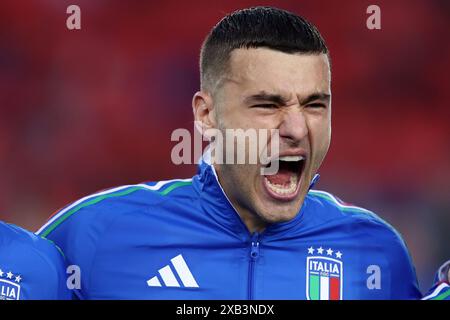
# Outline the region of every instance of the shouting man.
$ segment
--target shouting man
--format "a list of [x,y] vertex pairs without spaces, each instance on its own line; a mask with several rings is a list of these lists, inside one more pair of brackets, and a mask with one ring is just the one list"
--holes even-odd
[[[309,299],[313,300],[366,299],[418,299],[422,297],[418,287],[414,267],[404,242],[396,230],[372,212],[343,202],[329,193],[311,189],[317,178],[317,172],[329,148],[331,135],[331,77],[329,52],[323,38],[315,27],[303,18],[283,10],[267,7],[258,7],[237,11],[223,18],[209,33],[201,49],[201,90],[193,96],[194,118],[203,132],[214,130],[226,137],[225,131],[234,129],[277,130],[278,152],[272,152],[269,165],[276,162],[278,170],[269,174],[261,174],[268,165],[259,160],[254,163],[231,163],[218,160],[212,152],[200,162],[199,173],[192,178],[123,186],[90,195],[66,207],[49,220],[38,233],[55,242],[65,254],[69,264],[78,265],[81,271],[81,288],[75,292],[81,299]],[[267,139],[266,150],[271,140]]]

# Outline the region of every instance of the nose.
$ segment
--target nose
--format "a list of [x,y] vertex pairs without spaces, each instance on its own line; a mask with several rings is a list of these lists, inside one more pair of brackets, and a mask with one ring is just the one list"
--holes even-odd
[[300,143],[308,134],[308,129],[307,122],[305,116],[301,110],[299,110],[298,106],[292,106],[283,112],[281,126],[280,124],[279,130],[280,138],[286,142],[292,145],[296,145]]

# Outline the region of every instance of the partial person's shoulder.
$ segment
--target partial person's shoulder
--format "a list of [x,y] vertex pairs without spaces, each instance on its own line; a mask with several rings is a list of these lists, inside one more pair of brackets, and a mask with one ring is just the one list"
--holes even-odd
[[311,209],[318,212],[318,213],[316,218],[325,221],[333,221],[342,225],[349,229],[353,229],[357,228],[371,235],[384,238],[387,242],[393,240],[403,242],[402,237],[394,227],[371,210],[345,202],[331,193],[319,190],[309,190],[307,197],[309,201],[308,204],[313,208]]
[[62,252],[50,241],[42,238],[22,228],[15,225],[0,222],[0,281],[3,287],[8,289],[2,291],[1,296],[7,294],[2,298],[9,299],[66,299],[70,297],[70,292],[64,287],[65,283],[65,264]]
[[58,255],[56,247],[49,241],[35,234],[16,225],[3,222],[0,222],[0,248],[3,250],[8,250],[10,254],[23,255],[35,254],[40,256],[40,253],[54,255]]
[[41,236],[46,237],[55,230],[59,228],[63,225],[71,225],[71,230],[90,228],[93,222],[97,230],[106,227],[114,220],[123,215],[132,215],[133,213],[145,211],[149,208],[156,207],[170,198],[177,197],[190,196],[192,193],[190,186],[192,185],[192,179],[176,179],[164,181],[152,182],[121,186],[100,191],[84,197],[68,205],[55,213],[37,232]]

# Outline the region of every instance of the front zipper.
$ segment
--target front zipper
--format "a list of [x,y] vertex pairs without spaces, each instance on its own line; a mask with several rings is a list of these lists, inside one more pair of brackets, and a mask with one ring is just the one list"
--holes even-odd
[[258,259],[259,255],[259,235],[256,231],[252,236],[251,241],[249,270],[248,291],[248,298],[249,300],[253,300],[254,287],[254,271],[256,260]]

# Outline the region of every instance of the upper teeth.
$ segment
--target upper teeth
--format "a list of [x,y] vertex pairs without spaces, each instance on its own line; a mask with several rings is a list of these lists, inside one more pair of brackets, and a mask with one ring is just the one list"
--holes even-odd
[[284,161],[288,161],[292,162],[304,160],[304,157],[302,156],[283,156],[278,158],[280,159],[278,160]]

